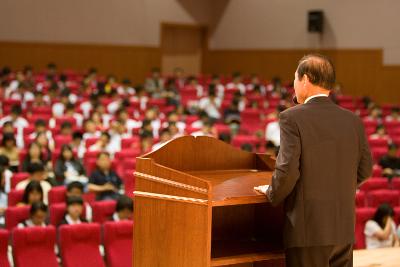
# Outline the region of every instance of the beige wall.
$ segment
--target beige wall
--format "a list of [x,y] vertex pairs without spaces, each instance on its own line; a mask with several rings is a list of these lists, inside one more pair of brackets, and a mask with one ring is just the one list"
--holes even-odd
[[165,22],[170,22],[192,24],[200,23],[205,24],[209,21],[209,0],[200,1],[192,0],[72,0],[65,1],[56,0],[1,0],[0,33],[0,41],[10,41],[80,43],[114,44],[158,46],[160,41],[160,23]]
[[[400,1],[396,0],[272,0],[231,0],[226,6],[223,14],[214,28],[210,46],[214,49],[300,49],[309,48],[314,49],[329,48],[382,48],[384,52],[384,64],[400,64],[400,23],[398,13],[400,9]],[[311,9],[324,9],[326,21],[326,32],[321,40],[314,34],[307,33],[307,12]]]

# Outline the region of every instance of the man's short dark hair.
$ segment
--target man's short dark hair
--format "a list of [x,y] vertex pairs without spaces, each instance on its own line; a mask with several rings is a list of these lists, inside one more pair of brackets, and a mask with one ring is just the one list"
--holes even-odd
[[28,173],[32,174],[34,173],[41,172],[45,171],[45,168],[43,164],[41,163],[33,162],[35,163],[32,163],[28,165],[28,170],[27,168]]
[[127,209],[131,211],[133,211],[133,200],[130,198],[124,195],[122,195],[118,198],[116,206],[116,211],[118,212]]
[[72,181],[74,182],[69,183],[67,187],[67,192],[69,192],[76,188],[77,189],[81,191],[83,194],[84,190],[84,187],[82,183],[77,181]]
[[82,198],[78,196],[71,196],[69,197],[68,197],[66,201],[66,205],[69,206],[76,204],[82,205],[82,207],[84,203]]
[[307,76],[310,82],[314,85],[322,87],[322,88],[331,90],[334,86],[335,82],[335,70],[333,64],[329,58],[323,55],[317,54],[312,54],[304,56],[300,61],[298,66],[297,73],[300,81],[304,75],[308,75]]

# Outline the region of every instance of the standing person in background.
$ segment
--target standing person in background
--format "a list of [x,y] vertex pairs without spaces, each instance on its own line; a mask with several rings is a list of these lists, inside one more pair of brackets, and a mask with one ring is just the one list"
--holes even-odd
[[273,206],[283,203],[285,215],[284,230],[284,240],[287,267],[319,267],[338,266],[343,267],[352,266],[352,250],[354,242],[355,208],[355,194],[357,185],[372,174],[372,160],[362,121],[357,115],[336,105],[328,98],[330,90],[335,82],[335,73],[333,65],[329,59],[321,55],[307,55],[301,59],[295,74],[294,87],[297,100],[300,104],[281,113],[279,117],[281,135],[280,148],[271,185],[262,187],[261,191],[266,194]]

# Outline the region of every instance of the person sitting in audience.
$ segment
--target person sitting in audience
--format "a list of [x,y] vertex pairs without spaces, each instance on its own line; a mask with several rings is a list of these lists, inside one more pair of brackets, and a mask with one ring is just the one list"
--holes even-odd
[[190,77],[188,77],[188,83],[187,87],[190,88],[195,89],[197,93],[197,97],[199,98],[203,97],[204,93],[204,89],[202,85],[200,85],[196,77],[192,76]]
[[178,132],[182,135],[184,134],[186,126],[186,123],[180,120],[180,116],[174,111],[173,111],[169,113],[167,117],[167,121],[162,124],[163,129],[164,128],[168,128],[171,123],[172,125],[172,123],[178,128]]
[[396,122],[400,122],[400,108],[398,107],[393,107],[391,110],[391,114],[385,117],[385,120],[388,122],[392,122],[392,121]]
[[43,202],[47,204],[48,202],[48,193],[51,189],[51,184],[47,181],[46,180],[46,172],[43,164],[41,163],[33,163],[28,166],[28,171],[30,175],[27,179],[20,182],[16,185],[16,189],[19,190],[24,190],[31,181],[35,181],[39,182],[42,188],[43,192]]
[[208,93],[208,97],[205,97],[200,100],[199,104],[199,108],[207,113],[209,117],[218,120],[221,116],[219,109],[221,106],[221,101],[220,99],[216,97],[215,87],[214,85],[210,85]]
[[[84,189],[84,185],[81,183],[77,181],[73,181],[67,185],[67,188],[66,197],[81,197],[83,200]],[[86,219],[89,223],[92,219],[92,209],[89,203],[85,202],[84,203],[85,211],[86,215]]]
[[266,87],[262,84],[260,79],[257,75],[253,74],[251,78],[251,82],[247,85],[246,89],[251,92],[256,91],[259,95],[264,96],[266,95]]
[[3,126],[5,122],[11,121],[14,128],[16,128],[19,130],[21,130],[21,135],[22,133],[22,129],[28,127],[29,125],[28,121],[20,115],[23,113],[20,105],[13,105],[11,109],[11,114],[0,119],[0,126]]
[[20,100],[22,104],[25,108],[26,104],[26,102],[35,100],[34,99],[34,94],[32,93],[33,89],[31,85],[28,83],[24,81],[25,82],[19,83],[17,90],[12,92],[9,97],[10,99],[19,100]]
[[18,169],[19,163],[19,156],[20,150],[17,146],[16,144],[16,140],[14,134],[12,134],[8,133],[3,135],[2,143],[0,149],[0,155],[2,155],[6,156],[9,160],[10,168],[16,171]]
[[230,106],[226,109],[224,111],[224,120],[225,124],[230,124],[232,121],[239,122],[241,121],[241,118],[239,108],[239,102],[237,99],[233,99]]
[[118,153],[118,147],[113,146],[113,145],[111,142],[111,137],[109,133],[107,132],[102,132],[100,137],[97,142],[88,148],[88,151],[101,151],[109,153],[112,157],[117,151]]
[[183,68],[178,67],[174,69],[173,73],[173,77],[175,81],[176,86],[179,90],[183,89],[186,83],[185,75],[184,70]]
[[211,84],[213,84],[215,87],[217,96],[219,99],[223,99],[224,98],[225,86],[223,85],[219,76],[214,74],[212,77]]
[[130,116],[125,108],[121,108],[117,110],[115,114],[117,120],[124,125],[129,133],[132,134],[132,130],[135,129],[139,129],[142,125],[143,124],[139,121],[134,120],[128,117]]
[[8,197],[7,193],[5,189],[6,184],[5,173],[5,168],[1,166],[0,167],[0,227],[4,225],[5,223],[4,213],[8,206]]
[[42,202],[34,202],[31,206],[30,211],[30,215],[29,219],[28,219],[23,222],[18,224],[17,228],[36,227],[46,227],[47,225],[46,221],[48,210],[47,206]]
[[378,207],[372,220],[368,220],[365,226],[364,233],[366,237],[366,248],[370,249],[399,246],[399,239],[396,233],[396,226],[393,219],[394,213],[393,209],[390,205],[385,203],[386,204],[382,204]]
[[111,167],[111,162],[110,155],[106,152],[102,152],[98,154],[96,164],[96,169],[91,175],[89,180],[88,189],[91,193],[92,192],[96,193],[96,200],[117,199],[120,195],[118,192],[121,187],[122,183],[121,179],[117,174]]
[[151,77],[147,78],[145,82],[145,91],[153,96],[151,97],[158,98],[160,97],[160,93],[163,91],[164,87],[164,82],[162,78],[161,77],[160,70],[157,68],[153,68],[151,72]]
[[201,130],[193,132],[191,135],[196,137],[199,136],[204,136],[217,137],[216,129],[213,127],[213,123],[209,121],[210,122],[207,122],[203,123],[203,128],[202,126]]
[[234,89],[239,90],[241,94],[245,94],[246,92],[246,88],[244,84],[242,82],[242,77],[240,73],[238,72],[234,72],[232,76],[232,82],[231,82],[226,85],[226,89]]
[[170,78],[171,79],[168,79],[164,90],[161,93],[161,97],[165,99],[166,99],[166,104],[169,106],[178,106],[180,102],[179,91],[178,93],[174,79]]
[[369,114],[368,116],[364,118],[364,120],[369,121],[375,121],[379,123],[383,122],[382,121],[382,111],[380,107],[376,105],[371,105],[371,108],[369,108]]
[[51,151],[54,149],[54,141],[52,136],[52,132],[49,130],[47,130],[47,125],[46,121],[42,119],[39,119],[35,121],[35,128],[34,132],[29,135],[30,140],[31,139],[36,139],[36,140],[40,139],[39,143],[43,146],[41,147],[44,148],[48,146]]
[[144,126],[144,121],[150,121],[152,130],[153,132],[153,136],[154,138],[158,138],[159,134],[159,130],[161,126],[161,121],[159,117],[159,111],[156,107],[152,107],[147,110],[146,110],[144,119],[143,124]]
[[[270,141],[275,147],[279,147],[280,145],[280,128],[278,119],[273,121],[269,122],[266,127],[265,133],[265,137],[266,141]],[[274,114],[275,114],[276,118],[278,118],[280,113],[286,109],[286,107],[281,105],[278,105]]]
[[65,108],[64,116],[66,117],[70,117],[75,119],[76,125],[78,128],[82,127],[83,121],[84,120],[83,115],[77,112],[75,112],[75,105],[71,103],[68,103]]
[[25,157],[22,163],[22,170],[23,172],[27,172],[29,166],[33,163],[38,163],[45,164],[45,157],[41,147],[39,143],[35,142],[32,142],[29,146],[27,155]]
[[0,155],[0,169],[1,167],[4,171],[4,181],[5,185],[4,188],[6,193],[10,193],[9,192],[11,189],[11,181],[13,174],[13,173],[10,169],[9,163],[9,159],[5,156],[4,155]]
[[112,216],[111,220],[116,222],[126,220],[132,220],[133,214],[133,203],[132,199],[124,195],[122,195],[117,199],[116,210]]
[[170,140],[171,140],[171,133],[170,133],[168,128],[164,129],[160,132],[160,141],[152,146],[152,150],[156,150],[160,148],[166,143]]
[[[105,105],[99,104],[94,106],[94,109],[92,113],[92,119],[97,125],[98,123],[98,129],[108,129],[108,128],[113,117],[111,114],[108,114],[106,109]],[[94,114],[97,117],[93,117]]]
[[24,147],[23,129],[14,129],[13,124],[11,121],[8,121],[4,123],[2,127],[2,133],[3,135],[7,134],[11,134],[15,136],[16,140],[17,147],[21,149],[25,148]]
[[64,115],[64,112],[67,104],[70,103],[69,98],[70,94],[71,94],[70,90],[66,88],[67,89],[63,89],[60,94],[59,101],[58,103],[53,104],[52,108],[52,112],[54,117],[60,117]]
[[71,136],[73,133],[73,128],[71,122],[67,121],[66,121],[62,122],[62,123],[60,127],[60,134],[58,135],[62,136],[66,136],[64,137]]
[[74,133],[73,131],[72,137],[71,148],[76,152],[79,159],[82,160],[84,155],[86,151],[85,143],[83,141],[83,135],[81,132],[77,131],[75,131]]
[[81,197],[77,196],[71,196],[67,198],[66,203],[66,213],[63,219],[60,223],[59,225],[72,225],[84,223],[87,223],[87,220],[82,217],[83,215],[84,205],[83,200]]
[[198,129],[202,128],[203,124],[207,122],[209,122],[210,119],[207,113],[206,112],[201,110],[198,114],[199,120],[194,121],[191,125],[192,128]]
[[145,131],[147,130],[143,131],[142,131],[140,135],[140,143],[141,153],[144,154],[151,151],[153,144],[153,136],[151,131]]
[[132,87],[132,84],[130,80],[126,78],[122,80],[121,84],[117,89],[118,94],[123,97],[130,96],[134,95],[136,91],[135,92],[135,88]]
[[80,161],[75,158],[71,146],[64,144],[61,149],[60,157],[57,159],[54,170],[55,175],[57,180],[59,184],[68,184],[74,181],[78,181],[85,184],[88,182],[88,178],[85,175],[85,170],[83,166]]
[[99,104],[99,97],[98,95],[93,93],[93,94],[90,95],[89,100],[90,101],[85,101],[81,103],[80,107],[83,113],[84,118],[89,118],[90,114],[90,113],[95,106]]
[[382,167],[383,171],[382,172],[384,176],[391,178],[396,176],[400,176],[400,158],[398,154],[398,148],[396,144],[390,144],[388,147],[388,153],[381,158],[378,164]]
[[100,131],[97,130],[96,125],[92,119],[89,119],[84,122],[84,129],[83,140],[85,140],[89,138],[96,138],[100,137],[101,134]]
[[373,139],[385,139],[389,140],[390,138],[386,131],[385,126],[380,124],[381,125],[377,125],[375,133],[370,135],[370,138]]
[[32,107],[42,107],[49,106],[50,103],[47,101],[46,100],[44,96],[42,91],[35,91],[34,94],[34,99],[32,105]]
[[20,206],[31,205],[36,202],[43,202],[43,190],[41,186],[40,182],[33,180],[28,183],[24,191],[22,202],[18,202],[17,206]]

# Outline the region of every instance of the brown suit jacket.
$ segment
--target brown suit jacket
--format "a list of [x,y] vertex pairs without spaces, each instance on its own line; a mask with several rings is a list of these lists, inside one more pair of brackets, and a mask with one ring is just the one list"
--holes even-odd
[[355,193],[357,185],[371,175],[372,167],[372,160],[362,121],[355,114],[336,105],[328,97],[317,97],[304,104],[290,108],[280,114],[281,147],[276,162],[276,168],[272,180],[272,184],[268,190],[267,195],[273,205],[277,205],[283,201],[285,213],[284,238],[285,247],[301,247],[333,245],[354,243],[355,207]]

